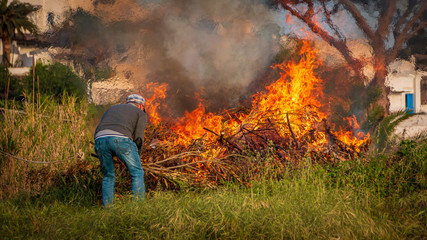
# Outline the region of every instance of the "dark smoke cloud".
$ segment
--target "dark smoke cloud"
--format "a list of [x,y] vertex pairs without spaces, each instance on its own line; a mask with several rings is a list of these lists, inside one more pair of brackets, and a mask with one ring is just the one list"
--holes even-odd
[[151,81],[165,82],[169,84],[174,108],[178,113],[195,108],[194,93],[203,91],[203,97],[209,109],[213,111],[237,105],[239,97],[244,93],[248,85],[267,68],[278,49],[280,28],[275,22],[276,12],[268,7],[263,1],[227,0],[168,0],[158,1],[140,0],[141,8],[152,8],[153,15],[147,19],[157,19],[151,22],[150,28],[143,38],[143,40],[151,52],[147,60],[150,71],[146,80]]

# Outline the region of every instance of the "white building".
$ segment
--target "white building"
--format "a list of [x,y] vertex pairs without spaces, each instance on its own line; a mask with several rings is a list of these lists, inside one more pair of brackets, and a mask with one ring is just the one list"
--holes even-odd
[[427,113],[427,72],[422,70],[416,70],[415,61],[397,60],[388,66],[388,71],[389,73],[387,77],[386,84],[390,87],[391,91],[389,95],[390,105],[389,112],[396,112],[396,111],[408,109],[415,113]]
[[[49,32],[55,24],[59,24],[63,20],[65,11],[71,8],[68,0],[21,0],[21,2],[29,3],[40,8],[34,13],[29,16],[29,17],[36,25],[41,33]],[[12,43],[10,60],[13,67],[10,70],[11,74],[18,75],[25,75],[33,64],[33,57],[44,62],[52,60],[50,54],[43,50],[30,46],[18,46],[17,42],[13,41]],[[0,55],[3,56],[3,48],[1,40],[0,43]],[[0,63],[2,62],[2,58],[0,58]]]

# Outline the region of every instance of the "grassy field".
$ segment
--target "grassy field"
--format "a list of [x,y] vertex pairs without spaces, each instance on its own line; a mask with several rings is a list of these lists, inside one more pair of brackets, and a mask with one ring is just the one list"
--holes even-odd
[[[33,164],[1,155],[0,238],[5,239],[427,239],[427,220],[425,210],[427,206],[426,177],[427,138],[401,141],[386,153],[373,155],[338,163],[322,164],[313,163],[309,158],[303,159],[298,167],[281,173],[278,179],[269,173],[246,185],[231,182],[227,182],[214,189],[184,187],[174,191],[169,190],[149,189],[145,202],[133,202],[128,191],[129,185],[125,174],[117,174],[117,200],[113,207],[105,209],[100,202],[100,190],[101,174],[97,160],[89,155],[92,130],[87,116],[88,106],[83,104],[76,106],[73,99],[64,99],[59,109],[55,103],[46,98],[40,105],[25,105],[8,114],[3,114],[1,121],[1,149],[22,158],[46,162],[54,162],[61,159],[74,158],[57,164]],[[23,117],[16,111],[23,110],[32,117]],[[80,156],[78,152],[84,152],[86,157]]]
[[68,197],[60,197],[61,191],[35,197],[21,197],[1,202],[0,207],[2,214],[0,218],[1,227],[0,232],[3,239],[24,238],[59,239],[216,239],[406,239],[410,238],[419,239],[425,238],[426,220],[425,209],[426,191],[414,191],[398,197],[389,196],[385,197],[371,188],[360,187],[355,189],[349,186],[333,186],[329,174],[310,165],[278,181],[274,180],[266,180],[253,183],[252,187],[246,189],[232,183],[214,190],[150,192],[144,202],[133,202],[127,197],[122,198],[111,208],[105,209],[93,199],[84,195],[85,191],[74,188],[62,189]]

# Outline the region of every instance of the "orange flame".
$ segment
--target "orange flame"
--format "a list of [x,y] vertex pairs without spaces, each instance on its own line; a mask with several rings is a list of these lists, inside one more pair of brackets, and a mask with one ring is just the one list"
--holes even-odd
[[[253,110],[251,114],[255,114],[254,118],[260,118],[262,114],[266,113],[275,112],[275,120],[281,122],[287,120],[286,114],[288,114],[290,123],[296,127],[297,135],[304,134],[308,127],[311,121],[298,121],[294,118],[297,112],[307,111],[306,115],[317,123],[327,116],[319,110],[320,104],[318,98],[322,96],[322,91],[321,80],[314,75],[314,70],[318,65],[320,60],[316,60],[317,52],[311,48],[309,44],[305,43],[300,52],[303,57],[299,63],[280,64],[272,66],[281,70],[281,77],[274,83],[267,87],[268,93],[259,95],[253,103]],[[288,131],[282,125],[282,130],[284,133]]]
[[[207,132],[204,128],[210,129],[214,132],[220,132],[221,128],[222,118],[221,116],[210,113],[206,113],[205,108],[201,102],[199,102],[198,108],[191,112],[185,112],[184,116],[179,120],[176,126],[171,129],[176,133],[178,137],[175,141],[175,145],[182,145],[186,146],[191,143],[192,140],[202,138]],[[210,135],[203,139],[206,141],[212,141],[214,136]]]
[[[360,143],[362,143],[368,140],[370,136],[369,133],[366,135],[361,132],[360,132],[356,134],[357,138],[354,137],[355,133],[354,135],[353,129],[360,129],[359,124],[358,124],[355,116],[350,117],[344,119],[347,120],[349,124],[350,130],[344,131],[346,130],[341,130],[336,133],[337,136],[339,140],[350,146],[355,147],[358,152],[360,152]],[[361,139],[363,140],[358,140]]]
[[[175,134],[174,145],[189,146],[193,141],[198,139],[207,145],[217,140],[219,135],[230,136],[237,133],[243,128],[256,129],[269,121],[274,123],[278,133],[283,137],[294,135],[298,139],[305,137],[322,122],[326,119],[326,114],[320,110],[321,106],[320,100],[323,95],[322,80],[317,77],[314,72],[321,62],[317,57],[317,51],[306,41],[300,51],[301,59],[298,63],[279,64],[272,66],[280,71],[280,78],[272,84],[266,87],[267,93],[260,93],[254,96],[251,111],[245,114],[233,114],[233,117],[225,117],[231,115],[226,112],[220,115],[207,112],[200,98],[198,108],[191,112],[186,112],[183,117],[177,120],[172,128]],[[148,86],[155,89],[155,94],[147,102],[154,106],[148,106],[152,123],[157,124],[161,121],[158,112],[160,101],[166,97],[166,85],[152,84]],[[364,137],[362,133],[355,137],[352,130],[333,132],[339,140],[354,147],[359,151],[358,146],[362,145],[369,137],[359,140]],[[316,131],[316,135],[311,140],[312,147],[322,146],[328,143],[325,133],[321,131]],[[349,121],[350,126],[354,129],[359,127],[354,116]],[[218,149],[213,149],[203,155],[208,157],[218,153]]]
[[162,120],[161,115],[160,117],[159,112],[161,105],[162,101],[166,98],[166,93],[168,85],[164,83],[163,84],[155,83],[147,83],[145,87],[148,91],[152,91],[153,92],[151,97],[147,99],[146,100],[146,110],[148,113],[150,118],[150,122],[155,125],[158,125]]

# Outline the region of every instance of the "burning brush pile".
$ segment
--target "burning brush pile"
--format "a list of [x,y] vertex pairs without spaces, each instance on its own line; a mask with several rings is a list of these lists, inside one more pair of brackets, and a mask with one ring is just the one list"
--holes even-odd
[[291,167],[297,167],[303,158],[309,158],[317,162],[332,162],[349,160],[367,151],[370,142],[369,137],[355,131],[358,127],[355,117],[349,120],[348,129],[337,129],[327,121],[327,114],[321,111],[322,81],[314,75],[314,70],[318,67],[319,61],[316,57],[316,51],[307,44],[301,50],[301,60],[297,63],[284,63],[273,67],[281,71],[281,77],[266,88],[266,93],[259,93],[253,96],[251,108],[242,108],[225,111],[220,114],[207,113],[201,100],[195,111],[185,113],[183,117],[173,121],[160,117],[159,111],[166,96],[167,85],[150,83],[145,87],[153,92],[152,97],[147,100],[147,111],[150,116],[150,123],[145,134],[145,144],[142,160],[144,169],[149,179],[148,184],[161,184],[170,187],[180,181],[212,187],[223,181],[235,180],[245,184],[263,173],[261,169],[266,166],[279,172]]

